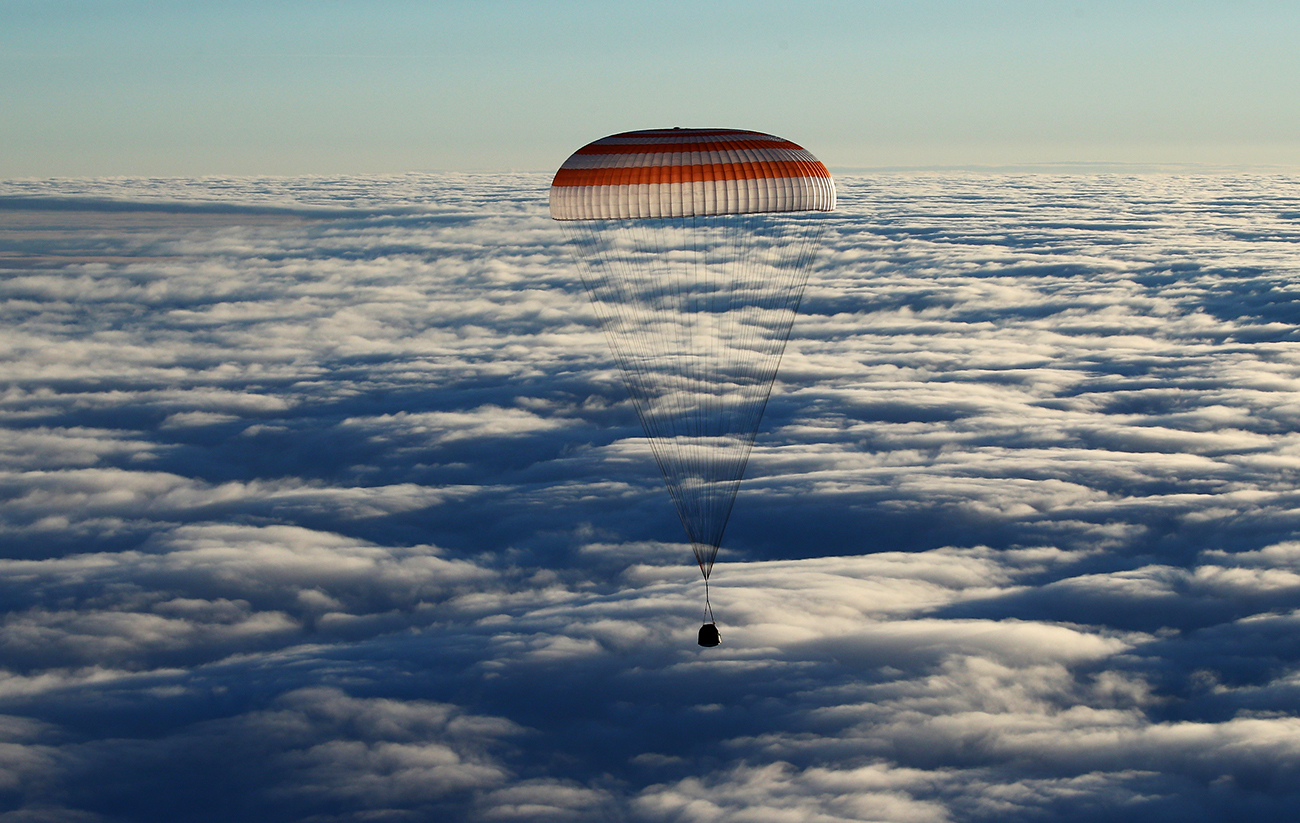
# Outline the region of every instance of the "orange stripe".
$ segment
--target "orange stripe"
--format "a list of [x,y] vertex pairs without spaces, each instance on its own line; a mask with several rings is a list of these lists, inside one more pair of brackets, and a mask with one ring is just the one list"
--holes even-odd
[[726,148],[765,149],[776,148],[803,151],[802,147],[794,143],[776,138],[765,140],[755,140],[751,139],[703,142],[645,142],[632,144],[622,143],[617,144],[598,142],[590,144],[576,151],[573,155],[647,154],[716,151]]
[[724,180],[740,180],[774,178],[829,178],[830,174],[823,164],[799,161],[752,162],[746,161],[737,163],[636,167],[615,167],[596,169],[559,169],[551,186],[587,186],[636,185],[670,183],[689,183]]

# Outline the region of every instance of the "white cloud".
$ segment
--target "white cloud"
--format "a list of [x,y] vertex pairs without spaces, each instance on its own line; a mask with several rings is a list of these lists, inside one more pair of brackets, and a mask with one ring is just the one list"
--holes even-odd
[[918,785],[929,789],[936,777],[921,770],[893,769],[881,764],[846,770],[821,769],[797,770],[789,764],[779,762],[758,767],[742,766],[712,778],[688,778],[675,784],[648,787],[636,800],[635,808],[642,819],[679,821],[683,823],[741,823],[745,821],[808,821],[812,823],[846,823],[850,821],[875,820],[903,823],[945,823],[954,819],[941,803],[913,798],[908,791]]
[[306,688],[281,696],[276,707],[242,719],[247,730],[262,729],[288,744],[277,759],[279,768],[297,774],[280,792],[326,797],[359,803],[364,808],[402,807],[434,800],[452,793],[502,785],[511,775],[490,752],[502,742],[525,731],[505,719],[468,714],[452,705],[428,702],[354,698],[334,688]]
[[213,819],[242,819],[253,797],[262,819],[826,820],[1223,819],[1229,809],[1280,820],[1294,807],[1300,557],[1294,538],[1300,523],[1300,358],[1295,345],[1295,181],[1265,178],[884,177],[847,179],[772,398],[710,590],[724,644],[708,651],[693,645],[703,588],[558,230],[545,216],[545,176],[407,176],[369,179],[5,181],[0,195],[53,198],[38,210],[7,201],[0,306],[0,509],[1,709],[9,717],[0,789],[30,816],[164,820],[210,808]]

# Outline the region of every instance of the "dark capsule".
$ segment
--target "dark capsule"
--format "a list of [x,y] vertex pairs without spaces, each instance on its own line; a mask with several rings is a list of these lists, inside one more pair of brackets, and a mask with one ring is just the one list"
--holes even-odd
[[720,637],[718,629],[715,623],[705,623],[699,631],[698,640],[698,644],[703,647],[717,647],[720,643]]

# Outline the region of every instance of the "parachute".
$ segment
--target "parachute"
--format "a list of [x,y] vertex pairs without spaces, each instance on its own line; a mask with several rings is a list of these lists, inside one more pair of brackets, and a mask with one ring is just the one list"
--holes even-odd
[[564,226],[589,295],[690,543],[706,585],[706,626],[699,645],[717,645],[718,637],[708,598],[708,582],[825,225],[822,213],[835,209],[835,187],[826,167],[802,147],[778,137],[751,131],[679,128],[626,132],[594,141],[575,152],[557,171],[550,190],[550,215]]

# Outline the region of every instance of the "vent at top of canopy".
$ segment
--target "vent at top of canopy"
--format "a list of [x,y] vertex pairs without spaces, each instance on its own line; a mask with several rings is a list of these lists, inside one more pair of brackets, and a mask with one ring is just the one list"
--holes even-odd
[[661,129],[626,132],[597,140],[578,150],[557,171],[550,192],[551,217],[560,220],[636,219],[802,211],[833,211],[836,199],[833,181],[824,165],[799,145],[767,133],[726,129]]

